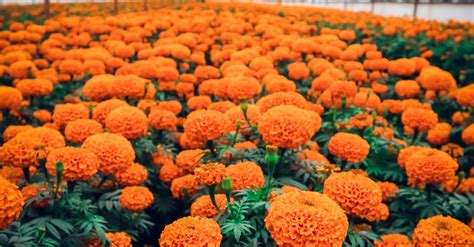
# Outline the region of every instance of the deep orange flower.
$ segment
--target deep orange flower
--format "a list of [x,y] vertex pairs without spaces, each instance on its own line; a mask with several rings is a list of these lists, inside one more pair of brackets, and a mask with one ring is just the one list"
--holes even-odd
[[295,148],[308,142],[311,138],[319,129],[322,121],[319,115],[314,112],[301,109],[295,106],[287,105],[282,105],[272,108],[264,113],[258,122],[258,130],[265,142],[274,145],[285,148]]
[[195,168],[194,171],[195,176],[198,183],[210,186],[212,185],[219,184],[224,176],[226,175],[226,166],[220,163],[211,163],[209,164],[202,164]]
[[33,116],[38,120],[44,123],[51,121],[52,117],[51,113],[47,110],[38,110],[34,112],[33,111]]
[[3,135],[3,142],[6,142],[13,138],[18,134],[25,131],[29,130],[33,128],[33,126],[29,125],[10,125],[4,130]]
[[160,172],[159,179],[166,183],[169,183],[180,176],[183,175],[183,170],[178,167],[173,163],[166,163],[161,167]]
[[[250,127],[245,117],[242,109],[240,105],[235,107],[231,108],[225,112],[225,115],[230,122],[230,129],[235,131],[236,130],[237,122],[240,121],[240,132],[243,133],[248,133]],[[247,110],[247,116],[249,120],[252,125],[257,125],[257,124],[260,119],[262,114],[261,115],[260,107],[256,105],[250,104],[249,103]]]
[[435,112],[430,109],[415,108],[411,107],[404,111],[402,115],[402,121],[403,125],[410,128],[421,132],[425,132],[435,127],[438,122],[438,116]]
[[411,247],[412,245],[409,239],[406,235],[398,234],[387,234],[380,236],[380,237],[382,241],[377,240],[375,241],[374,242],[375,247]]
[[48,155],[46,165],[48,172],[54,176],[56,176],[56,165],[59,161],[63,164],[64,170],[62,174],[65,181],[84,181],[89,180],[92,176],[96,174],[99,166],[101,162],[93,152],[89,150],[84,148],[68,147],[64,147],[56,149],[52,150]]
[[143,166],[137,163],[133,163],[132,165],[125,170],[117,173],[115,175],[115,179],[123,186],[136,186],[141,185],[146,181],[148,176],[148,172],[146,168]]
[[16,109],[20,107],[23,99],[22,94],[18,89],[12,87],[6,86],[0,86],[0,110],[9,110]]
[[344,212],[335,202],[325,195],[317,192],[297,191],[282,194],[273,199],[272,203],[265,218],[265,224],[273,238],[279,246],[294,245],[335,246],[341,246],[346,235],[349,223]]
[[24,200],[20,191],[16,185],[11,183],[5,179],[0,175],[0,201],[2,202],[0,205],[0,229],[3,230],[9,227],[13,221],[17,220],[23,210]]
[[449,142],[449,137],[452,127],[447,123],[437,123],[433,128],[428,131],[427,138],[426,138],[429,143],[433,145],[441,145],[446,143]]
[[184,150],[179,153],[176,157],[176,165],[180,168],[186,171],[191,172],[196,168],[199,163],[200,163],[201,159],[205,153],[205,151],[200,149],[195,149],[193,150]]
[[414,246],[472,246],[474,243],[470,227],[455,219],[448,216],[443,216],[439,215],[427,219],[423,219],[419,221],[415,229],[412,238]]
[[195,70],[194,74],[198,80],[202,81],[203,80],[215,79],[220,77],[220,70],[212,66],[207,65],[205,66],[198,66]]
[[297,80],[302,80],[306,78],[310,75],[310,71],[306,64],[302,62],[295,62],[288,65],[288,76],[290,79]]
[[[203,195],[198,198],[193,202],[191,206],[190,211],[191,216],[196,216],[208,218],[212,218],[216,216],[219,213],[213,204],[211,200],[209,195]],[[226,208],[227,204],[226,196],[223,194],[216,194],[215,197],[216,203],[220,210],[224,210]]]
[[261,187],[265,182],[265,180],[262,169],[256,163],[252,162],[242,162],[235,164],[231,165],[226,168],[226,177],[232,178],[232,189],[234,190],[251,189],[255,189]]
[[172,196],[177,199],[182,198],[186,196],[189,198],[193,196],[195,193],[196,187],[198,184],[196,179],[194,175],[190,174],[184,176],[176,178],[172,180],[170,189],[171,189]]
[[461,137],[464,143],[466,143],[468,145],[474,145],[474,124],[471,124],[463,130]]
[[328,147],[331,154],[340,159],[346,161],[355,163],[359,163],[363,161],[369,153],[370,149],[370,146],[366,140],[355,134],[345,133],[341,132],[334,135],[329,141]]
[[220,101],[218,102],[214,102],[210,104],[207,108],[209,110],[213,110],[218,111],[222,113],[224,113],[228,110],[236,106],[233,102],[227,101]]
[[170,111],[157,108],[152,110],[148,116],[148,120],[151,127],[157,130],[160,130],[175,131],[178,123],[178,119],[174,113]]
[[387,182],[377,182],[382,192],[382,195],[383,201],[387,201],[388,200],[397,192],[399,188],[398,187],[395,183]]
[[125,170],[132,165],[135,158],[135,152],[130,142],[122,136],[120,135],[108,133],[102,133],[100,134],[92,135],[85,140],[82,147],[90,150],[96,154],[100,161],[99,171],[100,171],[107,175],[113,175],[121,171]]
[[154,196],[148,188],[143,186],[128,186],[123,189],[119,198],[122,208],[127,209],[133,212],[140,212],[151,206],[154,200]]
[[399,76],[409,76],[415,73],[416,71],[416,63],[412,60],[405,58],[399,58],[401,59],[394,60],[389,62],[388,69],[389,73]]
[[420,88],[419,83],[413,80],[399,80],[395,85],[394,89],[398,96],[406,98],[412,98],[418,96],[420,93]]
[[236,77],[231,79],[227,89],[227,97],[235,102],[242,100],[251,99],[258,95],[262,91],[262,87],[256,79],[252,77],[243,76],[241,77]]
[[128,139],[134,139],[142,137],[146,133],[148,129],[148,119],[144,112],[139,109],[135,107],[127,106],[123,106],[115,109],[110,112],[106,118],[105,125],[111,133],[121,134]]
[[98,134],[103,132],[103,130],[102,125],[98,122],[94,120],[88,119],[77,119],[79,120],[70,121],[66,126],[64,133],[67,140],[73,143],[81,143],[88,137],[92,135]]
[[95,106],[92,113],[92,118],[98,122],[105,126],[105,121],[110,112],[120,107],[124,106],[128,106],[127,102],[117,99],[111,99],[102,102]]
[[469,85],[455,91],[455,93],[454,97],[457,103],[462,106],[469,107],[474,107],[474,87],[473,85]]
[[219,247],[222,239],[221,231],[218,224],[213,220],[201,217],[188,216],[181,218],[166,226],[161,234],[159,242],[161,247],[184,246],[198,246]]
[[189,138],[200,141],[208,141],[213,140],[219,138],[223,136],[228,132],[229,126],[229,120],[225,116],[225,115],[217,111],[209,110],[198,110],[189,114],[183,125],[184,129],[184,132]]
[[281,105],[293,105],[298,107],[303,108],[306,106],[306,101],[304,97],[300,94],[295,92],[277,92],[279,93],[275,93],[265,96],[258,100],[256,104],[261,107],[261,112],[263,113],[270,109],[271,108]]
[[401,149],[398,155],[397,161],[399,165],[401,168],[405,168],[408,161],[411,155],[420,150],[426,149],[424,148],[426,147],[418,146],[411,146]]
[[132,247],[132,240],[130,236],[127,233],[123,232],[116,232],[114,233],[105,233],[106,238],[111,242],[110,245],[112,247]]
[[82,119],[88,119],[90,114],[88,109],[85,105],[81,104],[74,104],[68,103],[66,104],[57,104],[54,109],[53,115],[52,117],[54,122],[61,128],[65,128],[68,123],[75,120]]
[[171,111],[172,112],[177,115],[178,114],[180,113],[182,109],[182,105],[177,101],[160,101],[158,105],[158,109],[167,110]]
[[25,79],[21,80],[16,84],[16,88],[25,96],[43,96],[48,95],[52,92],[53,88],[53,84],[50,80],[38,78],[39,79]]
[[410,155],[406,163],[406,169],[410,184],[413,185],[420,184],[418,185],[423,186],[428,183],[435,184],[440,184],[444,182],[453,177],[458,167],[458,163],[448,154],[442,151],[435,149],[428,148],[424,148],[417,151]]
[[112,95],[112,88],[114,84],[113,82],[114,80],[114,75],[105,74],[103,75],[98,75],[94,76],[85,83],[82,89],[82,93],[90,100],[99,101],[110,98]]
[[207,109],[208,107],[212,102],[211,98],[208,96],[193,96],[188,99],[187,104],[188,108],[193,111],[196,110],[200,110]]

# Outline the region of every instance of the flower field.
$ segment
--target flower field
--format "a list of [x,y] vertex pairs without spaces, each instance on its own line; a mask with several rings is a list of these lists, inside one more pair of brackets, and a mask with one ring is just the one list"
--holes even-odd
[[189,3],[143,11],[138,4],[121,4],[119,14],[114,16],[112,4],[91,4],[51,5],[50,18],[44,18],[42,6],[1,6],[0,62],[0,246],[377,246],[441,246],[474,247],[474,24],[455,21],[444,23],[419,19],[391,18],[332,9],[232,3]]

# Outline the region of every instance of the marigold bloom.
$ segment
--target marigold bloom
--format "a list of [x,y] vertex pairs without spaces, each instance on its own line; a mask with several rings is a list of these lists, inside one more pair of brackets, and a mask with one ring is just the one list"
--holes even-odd
[[213,140],[219,138],[223,136],[228,132],[229,126],[229,120],[221,112],[210,110],[198,110],[189,114],[186,119],[183,125],[184,129],[184,132],[189,138],[200,141],[208,141]]
[[457,103],[462,106],[469,107],[474,107],[474,86],[472,85],[468,85],[468,86],[461,88],[455,91],[455,93],[454,97]]
[[0,110],[9,110],[16,109],[20,107],[23,99],[22,94],[17,88],[15,88],[7,86],[0,86]]
[[451,88],[456,87],[456,82],[453,76],[448,72],[441,69],[433,66],[429,66],[422,69],[417,80],[419,81],[423,88],[428,90],[441,91],[449,91]]
[[296,106],[300,108],[304,108],[306,105],[306,100],[301,94],[294,92],[277,92],[279,93],[275,93],[265,96],[258,100],[256,104],[261,107],[261,112],[263,113],[272,108],[281,105],[292,105]]
[[193,96],[188,99],[187,104],[188,108],[193,111],[207,109],[208,107],[212,102],[211,98],[208,96]]
[[54,111],[52,116],[53,120],[60,128],[64,128],[69,122],[80,119],[88,119],[90,114],[88,109],[85,105],[81,104],[75,104],[68,103],[64,104],[59,104],[55,105]]
[[401,168],[405,168],[410,156],[417,151],[425,149],[427,147],[417,146],[411,146],[401,149],[398,155],[397,161],[399,165]]
[[132,239],[127,233],[123,232],[117,232],[113,233],[105,233],[106,238],[110,241],[110,246],[113,247],[132,247]]
[[453,177],[458,167],[458,163],[448,154],[442,151],[435,149],[428,148],[424,148],[417,151],[410,155],[406,163],[406,169],[410,184],[414,185],[417,184],[423,186],[428,183],[435,184],[440,184],[448,180]]
[[102,133],[103,131],[102,125],[98,122],[94,120],[88,119],[80,119],[69,122],[66,126],[64,132],[66,139],[71,142],[74,143],[78,144],[83,142],[87,137],[97,134]]
[[136,75],[126,75],[120,76],[121,75],[113,77],[112,91],[109,93],[113,96],[120,97],[126,97],[134,99],[138,99],[143,98],[152,99],[156,93],[156,90],[153,84],[148,80],[140,77]]
[[195,70],[194,74],[198,80],[202,81],[203,80],[215,79],[220,77],[220,70],[212,66],[206,65],[204,66],[198,66]]
[[415,108],[412,107],[402,112],[402,121],[403,125],[410,128],[421,132],[425,132],[435,127],[438,122],[438,116],[433,110],[429,109]]
[[411,80],[399,80],[395,85],[394,89],[398,96],[406,98],[411,98],[415,97],[419,95],[421,90],[419,85],[417,81]]
[[409,239],[406,235],[398,234],[387,234],[380,236],[380,237],[382,241],[376,240],[374,242],[375,247],[411,247],[412,245]]
[[[230,122],[230,129],[235,131],[237,126],[237,122],[240,121],[240,127],[241,133],[247,133],[250,127],[245,117],[242,109],[240,105],[235,107],[231,108],[225,112],[225,115]],[[253,125],[257,125],[257,124],[261,117],[261,111],[259,106],[251,104],[249,104],[247,110],[247,116],[249,120],[249,122]]]
[[20,191],[16,185],[11,183],[5,179],[0,175],[0,201],[2,202],[0,205],[0,230],[3,230],[9,227],[13,221],[17,220],[23,210],[24,200]]
[[148,129],[148,119],[144,112],[139,109],[135,107],[127,106],[123,106],[117,108],[109,113],[105,121],[105,125],[111,133],[115,133],[123,135],[126,139],[134,139],[142,137],[146,133]]
[[[207,218],[211,218],[215,217],[219,213],[213,204],[211,200],[209,195],[203,195],[198,198],[193,202],[191,206],[190,211],[191,216],[198,216]],[[227,204],[226,196],[223,194],[216,194],[215,197],[216,203],[220,210],[224,210],[226,208]]]
[[135,152],[130,142],[122,136],[120,135],[109,133],[101,133],[88,137],[83,143],[82,147],[90,150],[96,154],[100,161],[99,171],[100,171],[107,175],[113,175],[117,173],[125,170],[132,165],[135,158]]
[[279,246],[294,245],[334,246],[338,246],[342,245],[346,235],[349,223],[344,212],[335,202],[325,195],[317,192],[297,191],[282,194],[274,199],[265,218],[265,224],[273,238]]
[[25,131],[29,130],[33,128],[33,126],[29,125],[10,125],[4,130],[3,135],[3,142],[6,142],[13,138],[18,134]]
[[265,142],[274,145],[285,148],[295,148],[308,142],[313,135],[318,131],[321,125],[321,117],[316,113],[298,108],[299,107],[288,105],[282,105],[272,108],[264,113],[258,122],[258,130]]
[[49,95],[53,90],[53,84],[50,80],[38,78],[36,79],[25,79],[21,80],[16,84],[16,88],[25,96],[42,96]]
[[379,185],[366,176],[349,172],[343,172],[341,173],[334,173],[329,176],[324,183],[324,194],[328,196],[339,204],[343,210],[352,215],[372,221],[380,220],[372,214],[378,214],[378,209],[382,203],[382,192]]
[[68,147],[64,147],[56,149],[52,150],[48,155],[46,165],[48,172],[54,176],[56,175],[56,165],[59,161],[63,164],[64,170],[62,174],[65,181],[84,181],[89,180],[92,176],[96,174],[99,166],[101,162],[93,152],[89,150],[84,148]]
[[207,108],[209,110],[213,110],[218,111],[222,113],[224,113],[228,110],[236,106],[233,102],[227,101],[220,101],[218,102],[214,102],[210,104]]
[[105,74],[103,75],[98,75],[94,76],[85,83],[82,89],[82,93],[90,100],[99,101],[110,98],[112,95],[112,88],[114,84],[114,75]]
[[148,120],[150,125],[153,129],[160,130],[175,131],[178,123],[178,119],[174,113],[168,110],[164,110],[156,108],[152,110],[148,116]]
[[196,149],[192,150],[184,150],[179,153],[176,157],[176,165],[180,168],[186,171],[191,172],[193,171],[200,162],[201,159],[205,153],[204,150],[199,149]]
[[128,186],[123,189],[119,198],[122,208],[129,210],[133,212],[140,212],[144,210],[150,206],[154,202],[154,197],[150,190],[146,187],[142,186]]
[[[273,74],[269,74],[263,78],[263,82],[265,85],[266,90],[268,94],[271,94],[279,92],[295,92],[296,90],[296,85],[293,81],[286,79],[286,77],[278,75]],[[269,80],[266,82],[264,81]]]
[[399,76],[409,76],[415,73],[416,71],[416,63],[412,60],[405,58],[401,58],[396,60],[390,61],[388,65],[388,69],[389,73]]
[[261,187],[265,183],[265,179],[262,170],[260,166],[253,162],[243,162],[235,164],[226,167],[226,177],[232,178],[232,189],[234,190],[251,189],[255,189]]
[[331,154],[342,160],[355,163],[359,163],[363,161],[369,153],[370,149],[370,146],[366,140],[355,134],[345,133],[341,132],[334,135],[329,141],[328,147]]
[[235,102],[242,100],[251,99],[258,95],[262,91],[262,87],[259,82],[255,78],[251,77],[241,76],[243,77],[236,77],[231,80],[227,88],[227,97]]
[[180,176],[183,175],[183,170],[178,167],[173,163],[166,163],[161,167],[160,172],[159,179],[166,183],[169,183]]
[[449,142],[449,137],[452,127],[447,123],[437,123],[433,128],[429,130],[427,136],[427,140],[430,144],[435,145],[441,145],[446,143]]
[[201,217],[188,216],[181,218],[166,226],[162,232],[160,238],[159,243],[161,247],[184,246],[191,246],[193,245],[198,246],[219,247],[222,239],[221,231],[218,224],[213,220]]
[[110,112],[120,107],[124,106],[128,106],[128,103],[122,100],[116,99],[112,99],[104,101],[103,101],[96,106],[94,108],[92,114],[92,119],[93,119],[105,126],[105,121]]
[[463,130],[461,137],[463,142],[468,145],[474,145],[474,124],[471,124]]
[[146,168],[138,163],[134,163],[124,171],[117,172],[115,175],[115,179],[123,186],[136,186],[141,185],[146,181],[148,176],[148,172]]
[[172,180],[170,188],[171,190],[172,196],[177,199],[186,197],[187,196],[188,198],[193,196],[195,194],[196,186],[198,186],[197,180],[196,179],[194,175],[190,174],[184,176],[176,178]]
[[395,183],[387,182],[377,182],[382,192],[382,195],[383,201],[387,201],[388,200],[397,192],[399,188],[398,187]]
[[198,183],[210,186],[212,185],[219,184],[224,176],[226,175],[226,166],[220,163],[211,163],[209,164],[202,164],[195,168],[194,171],[195,176]]
[[412,236],[412,241],[415,246],[473,246],[474,241],[470,227],[459,221],[449,216],[443,216],[440,215],[425,219],[420,220],[417,225]]

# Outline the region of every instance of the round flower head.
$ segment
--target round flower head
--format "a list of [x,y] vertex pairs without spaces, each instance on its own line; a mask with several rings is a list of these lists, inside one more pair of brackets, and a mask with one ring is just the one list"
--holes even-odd
[[203,95],[205,96],[194,96],[190,97],[187,103],[188,108],[193,111],[198,110],[207,109],[208,107],[212,102],[211,98],[209,96]]
[[113,247],[132,247],[132,239],[127,233],[123,232],[117,232],[113,233],[105,233],[106,238],[110,241],[110,246]]
[[89,99],[95,101],[102,101],[102,100],[110,98],[112,96],[111,94],[113,83],[114,76],[112,75],[107,74],[103,75],[97,75],[88,80],[84,85],[82,89],[82,93]]
[[428,90],[441,91],[448,91],[452,88],[456,86],[456,82],[454,78],[450,73],[439,68],[434,66],[429,66],[422,69],[417,80],[419,81],[423,88]]
[[98,122],[94,120],[88,119],[79,119],[69,122],[66,126],[66,127],[64,131],[65,136],[67,140],[73,143],[79,144],[83,142],[87,137],[97,134],[102,133],[103,131],[102,125]]
[[38,110],[34,112],[33,113],[33,117],[34,115],[35,119],[39,120],[39,121],[44,123],[49,122],[51,121],[52,117],[51,113],[47,110]]
[[433,145],[441,145],[446,143],[449,142],[449,136],[452,128],[450,124],[446,123],[437,123],[433,128],[428,131],[427,138],[426,138],[429,143]]
[[258,122],[258,130],[265,142],[269,144],[284,148],[295,148],[308,142],[319,129],[321,125],[321,118],[317,113],[301,109],[295,106],[287,105],[283,105],[272,108],[264,113]]
[[110,112],[120,107],[124,106],[128,106],[127,102],[117,99],[111,99],[102,102],[95,106],[92,113],[92,119],[93,119],[105,126],[105,121]]
[[412,235],[412,239],[414,246],[474,246],[474,240],[472,231],[469,226],[451,217],[438,215],[427,219],[423,219],[419,221]]
[[200,162],[205,153],[204,150],[199,149],[196,149],[192,150],[184,150],[179,153],[176,157],[176,164],[179,168],[189,172],[192,172]]
[[457,103],[462,106],[469,107],[474,107],[474,85],[471,84],[471,85],[466,86],[455,91],[454,97]]
[[207,108],[209,110],[213,110],[218,111],[222,113],[224,113],[228,110],[236,106],[235,104],[229,101],[220,101],[218,102],[214,102],[210,104]]
[[409,156],[406,163],[406,169],[410,184],[415,184],[419,183],[422,187],[423,185],[428,183],[435,184],[440,184],[448,180],[455,175],[455,173],[458,167],[458,163],[448,154],[442,151],[435,149],[427,148],[423,148]]
[[226,167],[226,177],[232,178],[232,189],[235,190],[250,189],[254,189],[259,188],[264,185],[265,181],[264,175],[262,170],[260,166],[253,162],[242,162]]
[[399,58],[401,59],[394,60],[389,62],[388,67],[388,71],[392,74],[399,76],[409,76],[415,73],[416,71],[416,63],[412,60],[404,58]]
[[387,201],[388,200],[399,190],[398,186],[394,183],[388,182],[377,182],[382,192],[382,195],[383,201]]
[[213,220],[201,217],[188,216],[181,218],[166,226],[162,232],[160,238],[159,243],[161,247],[186,246],[200,246],[219,247],[222,239],[221,231],[218,224]]
[[380,235],[381,240],[375,240],[374,243],[375,247],[411,247],[412,245],[409,239],[406,235],[398,234],[386,234],[381,236]]
[[258,100],[256,104],[261,107],[261,112],[263,113],[272,108],[281,105],[293,105],[300,108],[304,108],[306,105],[306,100],[301,94],[294,92],[277,92],[279,93],[275,93],[265,96]]
[[418,151],[426,148],[427,147],[417,146],[411,146],[401,149],[398,155],[397,161],[399,165],[401,168],[405,168],[410,156],[414,153]]
[[148,119],[144,112],[139,109],[135,107],[128,106],[124,106],[115,109],[109,113],[106,119],[105,124],[111,133],[115,133],[123,135],[126,139],[136,139],[141,137],[145,134],[148,129]]
[[194,169],[194,173],[196,177],[197,183],[202,184],[210,186],[212,185],[219,184],[224,176],[226,175],[226,169],[225,165],[218,163],[212,163],[208,164],[202,164],[198,167]]
[[24,79],[20,81],[16,84],[16,88],[21,91],[22,95],[27,96],[42,96],[49,95],[53,90],[53,84],[50,80],[38,78],[39,79]]
[[85,105],[81,104],[74,104],[68,103],[66,104],[59,104],[55,106],[52,118],[53,118],[53,120],[61,129],[66,127],[67,124],[72,121],[80,119],[88,119],[90,114],[88,109]]
[[92,176],[96,174],[99,166],[100,162],[96,155],[91,151],[87,149],[83,148],[69,147],[64,147],[52,150],[48,155],[46,165],[48,172],[54,176],[56,176],[56,166],[58,162],[62,162],[64,169],[62,174],[64,181],[84,181],[89,180]]
[[328,196],[339,204],[343,210],[352,215],[369,220],[369,222],[371,217],[366,217],[382,203],[382,192],[379,185],[366,176],[349,172],[342,172],[340,173],[334,173],[329,176],[324,183],[324,194]]
[[20,107],[23,99],[22,94],[18,89],[12,87],[6,86],[0,86],[0,110],[9,110],[16,109]]
[[123,189],[119,198],[122,208],[129,210],[133,212],[140,212],[144,210],[150,206],[154,202],[154,197],[151,191],[147,187],[141,186],[128,186]]
[[227,97],[235,102],[240,100],[244,100],[251,99],[258,95],[262,91],[262,87],[259,82],[259,81],[252,77],[247,77],[236,77],[231,80],[227,88]]
[[135,186],[145,184],[143,183],[147,180],[148,174],[148,173],[147,169],[143,166],[137,163],[133,163],[132,165],[125,170],[117,173],[115,175],[115,179],[123,186]]
[[120,75],[113,78],[111,95],[117,97],[125,97],[135,99],[139,99],[143,98],[152,99],[156,93],[156,90],[153,84],[148,80],[140,77],[136,75],[126,75],[120,76]]
[[359,136],[355,134],[346,133],[340,132],[331,137],[329,141],[328,148],[330,153],[334,156],[342,160],[355,163],[359,163],[363,161],[369,153],[370,149],[370,146],[366,140]]
[[160,130],[175,131],[178,123],[178,119],[174,113],[168,110],[164,110],[156,108],[152,110],[148,116],[148,120],[150,124],[150,125],[153,129]]
[[13,138],[18,134],[25,131],[26,131],[34,128],[30,125],[10,125],[4,130],[3,135],[3,141],[6,142]]
[[[190,211],[191,216],[198,216],[207,218],[211,218],[215,217],[219,213],[213,204],[211,200],[209,195],[203,195],[198,198],[192,203]],[[227,204],[226,196],[223,194],[216,194],[215,197],[216,203],[220,210],[224,210],[226,208]]]
[[474,145],[474,124],[470,124],[469,126],[464,129],[461,135],[462,140],[465,144],[470,145]]
[[182,175],[183,175],[183,170],[179,168],[173,163],[167,163],[162,166],[160,170],[160,174],[159,177],[163,182],[168,184],[176,178],[177,178]]
[[410,128],[421,132],[425,132],[429,130],[435,126],[438,122],[438,115],[430,109],[416,108],[411,107],[406,110],[402,113],[402,121],[403,125]]
[[172,181],[170,189],[173,197],[178,199],[179,198],[192,197],[195,193],[195,188],[198,184],[194,175],[189,174],[184,176],[176,178]]
[[135,152],[130,142],[122,136],[120,135],[108,133],[101,133],[88,137],[83,143],[82,147],[90,150],[96,154],[100,161],[99,171],[100,171],[107,175],[113,175],[117,173],[125,170],[130,167],[135,159]]
[[189,138],[200,141],[208,141],[213,140],[219,138],[223,136],[228,132],[229,126],[229,122],[225,115],[217,111],[209,110],[198,110],[189,114],[183,125],[184,129],[184,132]]
[[20,191],[16,185],[11,183],[5,179],[0,175],[0,201],[2,202],[0,205],[0,230],[3,230],[9,227],[13,221],[17,220],[23,210],[24,200]]
[[411,80],[401,80],[396,83],[394,88],[397,95],[404,98],[411,98],[415,97],[419,95],[421,90],[419,85],[417,81]]
[[288,77],[293,80],[302,80],[306,78],[310,75],[310,71],[306,64],[302,62],[295,62],[288,65]]
[[[241,133],[248,133],[250,127],[246,119],[245,118],[244,113],[241,106],[236,106],[231,108],[225,112],[225,115],[230,122],[230,126],[231,130],[235,131],[237,127],[237,122],[240,121],[240,127]],[[247,116],[249,120],[252,125],[257,125],[258,122],[261,117],[262,114],[259,106],[252,104],[248,104],[247,109]]]
[[349,224],[346,216],[344,212],[335,202],[325,195],[317,192],[299,191],[295,191],[282,194],[274,199],[265,218],[265,224],[273,238],[279,246],[289,246],[293,245],[302,246],[341,246],[345,238]]

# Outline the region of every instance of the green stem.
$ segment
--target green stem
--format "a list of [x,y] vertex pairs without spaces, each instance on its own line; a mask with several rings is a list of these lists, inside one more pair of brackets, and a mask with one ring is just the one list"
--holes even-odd
[[275,169],[275,164],[267,164],[268,168],[268,179],[266,185],[266,194],[268,195],[270,192],[271,187],[274,173]]
[[68,192],[69,194],[74,192],[74,189],[76,185],[76,182],[74,181],[68,181],[67,184]]
[[32,183],[31,180],[30,174],[29,167],[25,167],[27,168],[22,168],[22,169],[24,176],[25,179],[28,184],[31,184]]
[[218,211],[220,212],[221,211],[217,204],[215,197],[215,191],[216,185],[214,184],[215,185],[207,186],[209,195],[212,203],[217,210]]

